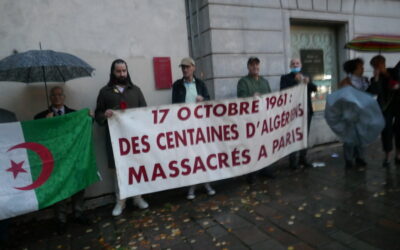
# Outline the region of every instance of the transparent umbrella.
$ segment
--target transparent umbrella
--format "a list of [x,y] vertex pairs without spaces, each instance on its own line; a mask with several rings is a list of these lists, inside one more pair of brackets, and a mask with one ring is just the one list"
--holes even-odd
[[379,105],[375,99],[369,94],[362,91],[358,90],[351,86],[347,86],[336,91],[329,95],[328,94],[325,111],[325,118],[328,124],[335,134],[344,142],[359,145],[364,145],[372,143],[379,135],[385,126],[385,122]]

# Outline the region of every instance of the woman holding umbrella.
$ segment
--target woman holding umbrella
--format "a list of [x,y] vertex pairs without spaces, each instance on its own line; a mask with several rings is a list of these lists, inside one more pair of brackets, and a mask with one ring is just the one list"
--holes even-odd
[[[339,88],[347,86],[351,86],[362,91],[366,91],[369,85],[367,78],[363,77],[364,69],[364,62],[361,58],[357,58],[344,62],[343,68],[347,75],[348,76],[339,83]],[[355,160],[356,165],[363,167],[367,165],[364,159],[364,146],[352,143],[344,142],[343,147],[345,162],[346,169],[352,168],[353,164],[353,160]]]
[[385,119],[385,127],[381,133],[381,137],[384,153],[385,151],[385,157],[382,166],[386,168],[390,166],[390,155],[393,148],[393,137],[395,137],[396,154],[395,161],[396,166],[400,164],[400,100],[398,72],[396,68],[386,68],[385,57],[378,55],[371,59],[370,63],[374,70],[374,77],[371,78],[371,85],[367,91],[379,97],[377,99]]

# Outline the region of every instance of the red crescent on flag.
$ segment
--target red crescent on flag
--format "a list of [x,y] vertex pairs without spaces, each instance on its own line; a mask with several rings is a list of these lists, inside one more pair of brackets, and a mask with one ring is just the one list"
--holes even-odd
[[40,158],[42,162],[42,170],[38,178],[31,184],[24,187],[14,187],[17,189],[27,191],[25,190],[30,190],[35,189],[39,187],[45,183],[50,176],[53,170],[54,166],[54,160],[52,155],[50,151],[46,147],[41,144],[32,142],[26,142],[14,146],[10,148],[7,152],[11,151],[15,149],[19,149],[23,148],[31,150],[35,152]]

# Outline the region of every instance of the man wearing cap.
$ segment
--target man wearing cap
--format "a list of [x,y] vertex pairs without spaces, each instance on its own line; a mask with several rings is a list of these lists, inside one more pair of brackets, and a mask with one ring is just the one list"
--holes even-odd
[[260,69],[260,60],[256,57],[250,57],[247,62],[248,74],[247,76],[242,77],[239,81],[237,85],[237,97],[248,97],[260,95],[270,93],[271,91],[269,83],[266,79],[259,75]]
[[183,77],[180,79],[174,82],[172,92],[172,103],[192,103],[199,102],[205,100],[211,100],[206,86],[204,82],[194,76],[195,67],[195,63],[193,59],[189,57],[182,59],[180,65],[182,71]]
[[[270,93],[271,89],[269,83],[266,79],[259,75],[260,69],[260,62],[259,58],[255,57],[250,57],[247,62],[248,75],[245,76],[240,79],[237,85],[237,97],[247,97],[258,96],[264,94]],[[264,175],[273,179],[275,176],[272,170],[268,168],[259,171]],[[256,179],[257,173],[251,173],[247,175],[247,180],[250,184],[254,183]]]
[[[307,128],[309,132],[311,120],[313,114],[313,110],[312,106],[311,97],[312,92],[316,92],[317,88],[315,84],[311,82],[309,77],[305,76],[301,71],[302,65],[300,59],[295,58],[290,61],[290,74],[282,75],[280,81],[280,89],[282,90],[291,87],[295,86],[301,83],[307,85],[307,98],[308,110],[307,115],[308,119]],[[307,148],[302,150],[289,154],[289,165],[291,169],[298,169],[301,164],[305,167],[311,167],[311,164],[307,160],[306,156],[307,152]],[[297,155],[299,151],[299,161],[297,159]]]
[[[206,86],[204,82],[194,76],[195,67],[195,63],[193,59],[189,57],[182,59],[180,65],[182,71],[183,77],[180,79],[174,82],[172,92],[172,103],[195,103],[207,100],[211,100]],[[190,187],[187,195],[187,199],[191,200],[195,198],[195,191],[196,185]],[[204,186],[206,189],[209,196],[215,195],[215,190],[211,187],[209,183],[205,183]]]

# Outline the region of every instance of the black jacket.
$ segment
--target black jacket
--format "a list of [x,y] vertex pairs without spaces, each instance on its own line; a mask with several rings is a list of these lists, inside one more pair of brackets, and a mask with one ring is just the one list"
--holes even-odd
[[[290,74],[283,75],[281,76],[280,83],[280,90],[286,89],[287,88],[292,87],[298,84],[298,83],[295,79],[295,73],[288,73]],[[310,79],[310,81],[307,86],[307,98],[308,104],[307,102],[308,108],[308,112],[311,116],[313,114],[313,110],[312,106],[311,97],[312,92],[316,92],[317,91],[317,87],[316,86]]]
[[371,83],[367,90],[370,94],[377,95],[377,100],[380,106],[383,113],[393,114],[399,117],[400,113],[400,90],[392,89],[390,86],[390,80],[398,80],[398,71],[388,68],[389,75],[380,74],[377,82],[373,76],[371,79]]
[[[48,109],[41,112],[35,115],[34,117],[35,121],[37,119],[46,118],[47,115],[51,112],[53,112],[51,107],[48,108]],[[73,109],[71,109],[65,105],[64,106],[65,114],[73,112],[77,111]],[[58,114],[54,114],[55,117]]]
[[[184,85],[184,81],[183,78],[180,79],[174,82],[172,89],[172,103],[184,103],[185,101],[186,93],[186,89]],[[204,82],[198,78],[194,77],[196,86],[197,93],[204,98],[205,101],[210,99],[210,97],[206,86]]]
[[0,123],[14,122],[17,121],[16,115],[13,112],[0,108]]

